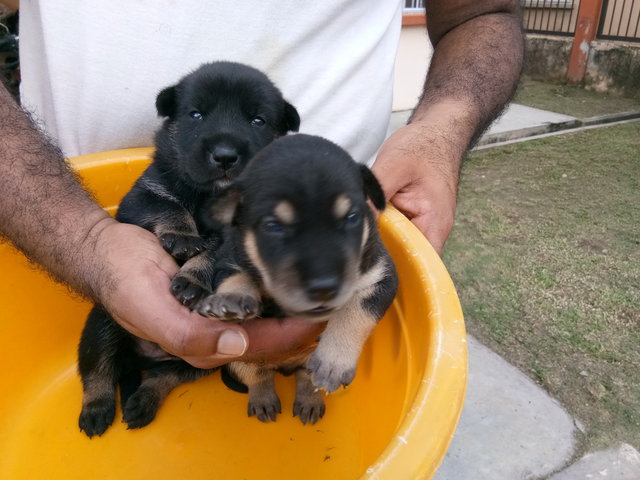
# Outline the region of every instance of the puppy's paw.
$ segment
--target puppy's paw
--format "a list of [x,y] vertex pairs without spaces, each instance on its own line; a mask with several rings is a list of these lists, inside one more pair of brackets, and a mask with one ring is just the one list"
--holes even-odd
[[197,310],[201,315],[215,317],[224,321],[243,321],[251,319],[255,317],[259,314],[261,306],[260,301],[250,295],[229,293],[223,294],[212,294],[202,300],[196,307]]
[[266,392],[259,395],[250,395],[248,405],[248,417],[255,416],[261,421],[265,423],[276,420],[276,415],[281,413],[281,406],[280,401],[277,395],[273,390],[267,393]]
[[127,428],[132,429],[144,427],[153,421],[156,415],[160,405],[160,398],[156,391],[150,388],[140,387],[135,393],[130,396],[123,408],[123,422],[127,423]]
[[183,262],[205,250],[206,240],[197,235],[193,235],[178,233],[164,233],[159,236],[160,242],[165,250],[169,253],[179,262]]
[[79,427],[90,438],[96,435],[101,436],[113,422],[115,415],[115,398],[99,398],[89,402],[83,406],[79,419]]
[[189,278],[178,273],[171,281],[171,290],[176,299],[189,308],[193,308],[202,298],[211,293],[208,289]]
[[324,416],[325,410],[325,404],[321,392],[317,391],[310,395],[300,396],[296,396],[293,408],[293,415],[298,416],[303,424],[309,423],[314,424],[321,418]]
[[323,389],[329,392],[334,392],[342,385],[346,387],[354,379],[357,365],[357,363],[327,355],[324,355],[320,349],[316,349],[307,362],[307,368],[312,376],[312,383],[316,388]]

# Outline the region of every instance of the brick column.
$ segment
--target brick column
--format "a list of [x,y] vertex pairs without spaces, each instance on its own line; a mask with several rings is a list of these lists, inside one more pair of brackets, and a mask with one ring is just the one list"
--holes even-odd
[[603,0],[581,0],[580,2],[576,27],[567,73],[567,80],[571,82],[579,83],[583,81],[586,69],[591,42],[594,40],[597,32],[599,18],[602,8]]

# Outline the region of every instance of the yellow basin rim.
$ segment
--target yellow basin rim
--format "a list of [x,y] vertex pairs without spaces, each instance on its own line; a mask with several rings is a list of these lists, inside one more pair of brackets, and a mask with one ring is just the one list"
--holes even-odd
[[[278,380],[278,392],[283,400],[283,416],[268,426],[246,417],[246,400],[223,387],[216,377],[192,383],[174,390],[152,424],[140,430],[127,431],[118,418],[104,436],[90,440],[76,429],[82,389],[75,368],[75,347],[84,317],[91,304],[68,296],[67,291],[33,269],[11,246],[0,244],[0,257],[5,274],[0,277],[0,361],[8,366],[0,396],[0,477],[15,480],[34,478],[140,478],[148,474],[152,478],[225,478],[343,478],[400,479],[431,478],[445,455],[461,413],[467,380],[467,352],[463,316],[454,286],[440,258],[420,232],[401,213],[390,207],[379,218],[380,233],[396,264],[400,277],[400,288],[394,304],[365,346],[354,383],[327,398],[327,415],[312,428],[285,414],[295,392],[289,379]],[[96,154],[69,159],[99,203],[112,211],[151,158],[152,148],[138,148]],[[252,459],[259,454],[261,464],[251,465]],[[236,452],[245,445],[249,452]],[[35,290],[40,301],[33,300]]]

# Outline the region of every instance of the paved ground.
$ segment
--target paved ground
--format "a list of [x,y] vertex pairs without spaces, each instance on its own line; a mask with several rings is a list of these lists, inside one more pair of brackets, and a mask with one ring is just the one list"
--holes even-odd
[[[573,464],[578,426],[562,406],[521,372],[474,339],[469,338],[469,377],[467,397],[461,419],[449,450],[434,478],[438,480],[510,480],[548,478],[555,480],[603,479],[640,480],[640,454],[630,445],[623,444],[612,449],[587,455]],[[484,135],[479,144],[511,141],[564,129],[579,127],[581,123],[576,118],[519,105],[511,105]],[[393,113],[390,125],[390,133],[405,123],[409,116],[409,111]]]
[[551,480],[599,479],[632,480],[636,480],[640,479],[640,453],[629,445],[623,443],[616,447],[611,449],[586,455],[581,459],[563,471],[551,477]]
[[[571,127],[576,126],[578,122],[576,118],[570,116],[516,104],[510,104],[503,113],[490,127],[478,144],[492,143],[546,133],[554,129]],[[390,124],[390,131],[394,131],[406,123],[410,115],[410,111],[393,112]]]
[[560,124],[575,121],[575,117],[534,108],[517,104],[511,104],[505,111],[491,126],[486,135],[509,132],[519,131],[526,129],[537,127],[546,127],[552,124]]
[[535,478],[549,474],[562,468],[572,457],[575,443],[574,436],[576,427],[572,418],[561,405],[550,397],[524,374],[473,338],[469,338],[469,378],[466,402],[458,428],[444,461],[435,477],[436,480],[487,479],[493,480]]

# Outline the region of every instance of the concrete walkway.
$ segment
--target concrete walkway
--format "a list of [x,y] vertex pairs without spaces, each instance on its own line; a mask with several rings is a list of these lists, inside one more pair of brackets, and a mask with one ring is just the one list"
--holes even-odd
[[[531,129],[536,128],[547,131],[547,127],[550,125],[573,123],[578,120],[574,117],[517,104],[510,104],[504,111],[499,118],[495,120],[485,134],[484,137],[500,134],[512,133],[511,137],[522,136],[518,134],[526,129]],[[401,126],[407,123],[411,113],[409,110],[394,112],[392,115],[390,129],[394,131]]]
[[576,427],[572,418],[559,403],[554,400],[524,374],[470,336],[468,340],[469,356],[469,374],[467,396],[462,416],[456,433],[445,458],[435,477],[436,480],[455,480],[478,479],[507,480],[537,478],[548,475],[564,467],[570,460],[574,452]]
[[490,127],[478,143],[481,145],[489,143],[494,143],[546,133],[553,129],[570,128],[574,127],[578,125],[578,119],[574,117],[517,104],[510,104],[504,112]]
[[[479,146],[503,142],[516,139],[520,139],[557,130],[579,126],[579,120],[574,117],[516,104],[510,104],[503,113],[489,128],[478,142]],[[407,123],[410,116],[411,111],[393,112],[390,124],[390,133]]]
[[[589,454],[572,464],[575,453],[578,424],[561,405],[524,374],[470,336],[469,341],[469,378],[464,410],[455,435],[447,454],[434,478],[438,480],[509,480],[549,478],[553,480],[596,479],[600,478],[640,480],[640,454],[630,445],[622,444],[609,450]],[[584,121],[569,116],[523,106],[512,104],[482,137],[478,144],[485,147],[495,143],[523,140],[529,137],[585,125]],[[407,122],[409,111],[393,113],[390,125],[390,133]],[[609,123],[617,120],[608,116],[602,122]],[[598,124],[598,119],[589,119],[589,125]]]

